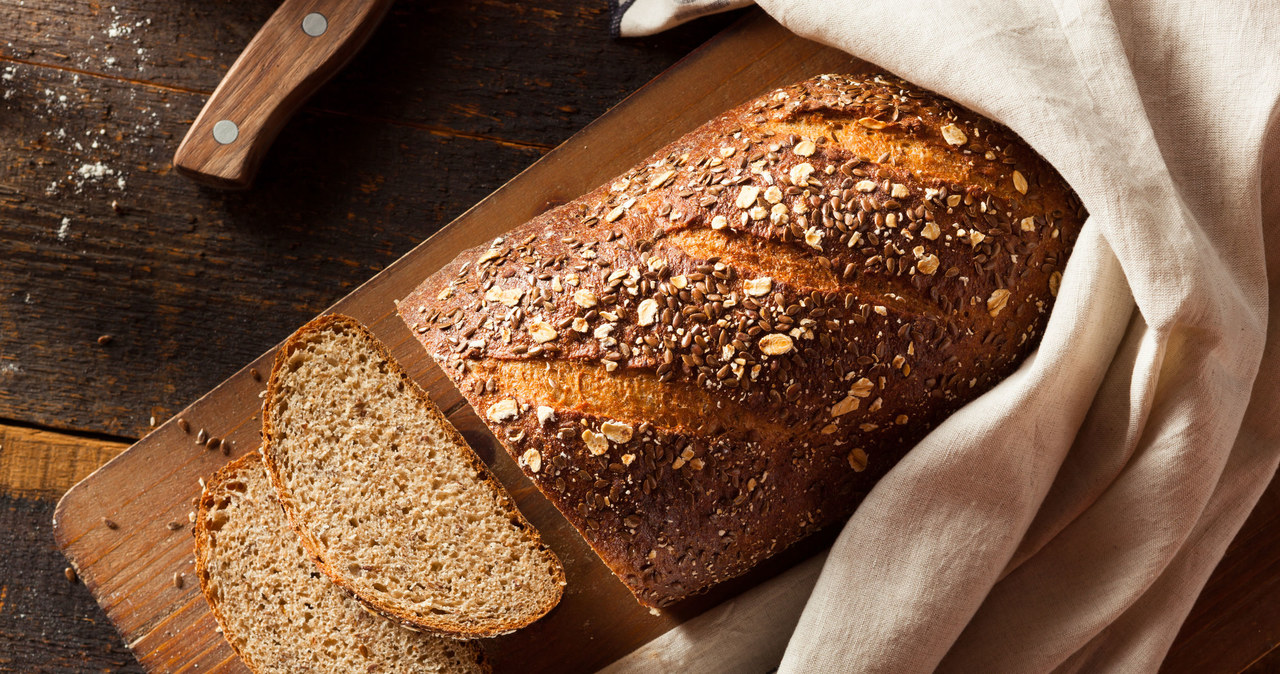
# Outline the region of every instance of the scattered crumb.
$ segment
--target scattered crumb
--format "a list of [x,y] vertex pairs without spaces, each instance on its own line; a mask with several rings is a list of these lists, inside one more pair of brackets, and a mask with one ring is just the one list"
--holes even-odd
[[[102,34],[108,41],[100,48],[104,51],[111,51],[118,47],[125,48],[135,52],[137,56],[136,62],[132,64],[135,69],[142,72],[145,68],[146,49],[141,46],[142,42],[143,29],[151,25],[151,18],[135,19],[124,15],[116,6],[110,6],[110,22],[104,29]],[[114,68],[122,66],[122,60],[129,60],[115,55],[111,55],[103,58],[104,65]],[[85,59],[87,64],[94,58],[90,56]]]
[[[4,82],[8,83],[13,81],[17,72],[17,67],[13,65],[8,65],[0,73],[0,82]],[[16,90],[5,84],[3,95],[3,100],[10,100],[16,94]]]
[[[50,129],[43,134],[49,150],[72,159],[45,188],[46,194],[82,193],[88,189],[126,191],[130,174],[139,161],[125,150],[129,145],[151,155],[161,148],[150,143],[140,143],[134,140],[154,135],[161,126],[162,116],[172,105],[163,101],[152,108],[139,100],[136,91],[131,94],[132,114],[128,126],[110,122],[81,134],[61,128],[60,121],[104,107],[90,78],[82,78],[80,73],[66,73],[60,83],[51,87],[35,86],[32,78],[24,77],[27,66],[16,63],[0,64],[0,95],[8,106],[20,105],[41,119],[51,120]],[[99,33],[88,35],[89,48],[81,64],[87,70],[144,71],[151,49],[145,46],[146,29],[152,22],[126,7],[111,6],[100,13]]]
[[69,217],[65,217],[61,219],[59,228],[58,228],[56,236],[59,241],[65,241],[69,238],[71,221]]
[[77,171],[80,177],[92,181],[99,180],[114,173],[114,171],[101,162],[97,162],[92,164],[83,164]]

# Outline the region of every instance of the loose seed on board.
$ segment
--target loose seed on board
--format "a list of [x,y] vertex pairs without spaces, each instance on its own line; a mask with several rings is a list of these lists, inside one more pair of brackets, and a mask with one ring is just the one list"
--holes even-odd
[[209,437],[206,431],[202,427],[196,435],[195,442],[202,445],[205,444]]
[[103,524],[109,529],[114,530],[118,529],[118,524],[109,518],[103,517],[102,520]]
[[179,530],[183,528],[182,524],[176,521],[172,521],[165,526],[171,531],[175,531]]
[[98,337],[96,341],[100,345],[104,346],[108,344],[114,339],[110,334],[105,334]]
[[250,374],[253,379],[260,382],[262,379],[260,372],[255,368],[250,368]]
[[179,427],[185,435],[190,432],[190,426],[186,419],[180,417],[177,422]]
[[73,583],[77,582],[77,575],[74,570],[74,569],[70,567],[66,567],[64,570],[64,575],[68,582]]
[[184,574],[180,572],[174,572],[172,581],[174,586],[179,589],[183,588],[184,584]]

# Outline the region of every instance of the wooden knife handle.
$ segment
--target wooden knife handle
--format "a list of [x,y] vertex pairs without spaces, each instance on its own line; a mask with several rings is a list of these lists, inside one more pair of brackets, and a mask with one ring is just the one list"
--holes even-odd
[[248,188],[267,149],[294,112],[324,83],[347,63],[369,38],[391,5],[392,0],[284,0],[229,70],[192,125],[175,154],[174,167],[179,172],[199,182],[221,188],[240,189]]

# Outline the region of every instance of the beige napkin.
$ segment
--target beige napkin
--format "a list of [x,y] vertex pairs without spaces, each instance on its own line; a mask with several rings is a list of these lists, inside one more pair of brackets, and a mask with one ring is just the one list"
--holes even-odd
[[[1210,2],[929,2],[853,0],[760,0],[766,11],[796,33],[835,46],[1007,124],[1055,166],[1076,190],[1091,214],[1067,267],[1057,303],[1039,350],[1014,376],[956,414],[921,443],[876,487],[847,525],[828,556],[773,583],[812,592],[802,609],[777,599],[787,593],[766,585],[645,647],[615,666],[615,670],[767,671],[781,660],[781,672],[1140,672],[1156,670],[1208,576],[1274,474],[1280,454],[1279,336],[1268,322],[1280,284],[1280,138],[1273,119],[1280,99],[1280,4],[1226,0]],[[691,0],[635,0],[616,9],[623,34],[658,30],[695,13]],[[794,626],[789,640],[761,636]]]

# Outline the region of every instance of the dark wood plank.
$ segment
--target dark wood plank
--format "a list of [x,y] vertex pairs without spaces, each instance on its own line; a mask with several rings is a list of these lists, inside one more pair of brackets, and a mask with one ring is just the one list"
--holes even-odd
[[[442,407],[510,491],[523,512],[565,562],[569,585],[561,605],[534,626],[485,643],[497,667],[512,671],[592,671],[785,566],[792,559],[655,616],[637,604],[577,534],[527,480],[417,344],[394,312],[394,302],[465,248],[487,241],[548,207],[582,193],[723,110],[769,88],[819,72],[855,68],[849,57],[788,34],[762,14],[756,14],[639,92],[334,306],[366,323]],[[195,482],[227,460],[219,454],[191,449],[191,439],[173,423],[167,423],[68,493],[59,506],[57,536],[87,583],[146,667],[164,671],[198,664],[203,671],[226,660],[226,647],[212,630],[206,607],[188,592],[176,591],[168,582],[172,572],[191,568],[191,542],[166,535],[163,522],[185,515],[198,489]],[[260,383],[242,370],[181,414],[192,424],[237,441],[237,453],[248,450],[257,432]],[[104,515],[121,524],[114,530],[101,526]],[[271,353],[252,364],[263,372]]]
[[[488,136],[549,149],[733,20],[733,15],[710,17],[653,38],[610,40],[608,3],[594,0],[543,0],[533,3],[511,0],[453,3],[424,0],[401,0],[361,55],[313,104],[317,108],[416,125],[442,133]],[[24,27],[0,43],[0,56],[209,94],[243,48],[279,4],[270,0],[196,3],[161,0],[120,0],[86,5],[78,0],[0,0],[0,24]]]
[[0,490],[0,671],[23,672],[67,672],[90,671],[136,672],[143,671],[83,584],[69,582],[64,575],[66,561],[55,545],[51,533],[51,520],[55,504],[51,496],[41,499],[15,496]]
[[64,574],[67,562],[54,543],[51,522],[57,496],[125,448],[127,443],[64,435],[36,429],[0,424],[0,671],[55,671],[84,670],[141,671],[107,618],[82,584],[68,581]]
[[1280,647],[1273,646],[1273,648],[1250,663],[1243,671],[1248,674],[1271,674],[1280,671]]
[[[324,90],[317,105],[287,126],[250,194],[226,194],[196,187],[168,170],[172,152],[224,67],[272,8],[270,2],[177,3],[136,0],[111,5],[0,0],[0,24],[23,27],[0,45],[0,258],[0,407],[0,416],[48,426],[141,437],[151,415],[165,419],[534,161],[544,150],[660,71],[719,24],[688,29],[661,44],[610,41],[603,9],[562,0],[556,9],[529,10],[518,3],[404,3],[350,71]],[[436,111],[474,122],[453,132],[439,119],[400,124],[405,111]],[[165,364],[140,378],[137,369],[154,358]],[[513,141],[487,138],[501,126],[512,133]],[[333,103],[364,106],[360,116]],[[114,337],[106,347],[95,343],[102,334]]]
[[[541,155],[540,151],[465,139],[447,139],[404,126],[365,124],[348,117],[306,113],[284,132],[254,191],[230,194],[200,187],[169,172],[167,150],[204,97],[21,65],[13,70],[5,124],[0,124],[0,192],[0,245],[7,260],[0,272],[0,415],[53,427],[139,436],[147,431],[151,415],[163,419],[322,309]],[[114,114],[125,107],[164,115],[142,125],[135,116]],[[52,108],[58,117],[53,126],[41,114]],[[52,105],[64,95],[76,105]],[[111,173],[92,178],[94,168]]]
[[1161,669],[1166,674],[1197,674],[1203,672],[1280,672],[1280,656],[1275,654],[1280,642],[1280,483],[1273,482],[1230,545],[1188,616]]
[[39,429],[20,427],[0,423],[0,491],[9,495],[48,500],[61,494],[129,446],[125,442],[73,436]]

